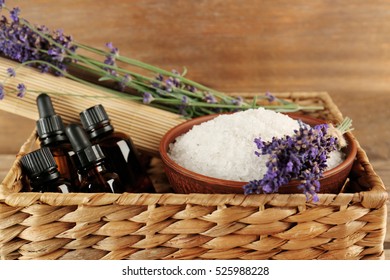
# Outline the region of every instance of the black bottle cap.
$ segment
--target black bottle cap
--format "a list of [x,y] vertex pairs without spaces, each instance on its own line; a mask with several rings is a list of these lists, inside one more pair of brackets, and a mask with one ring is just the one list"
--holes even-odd
[[67,139],[64,131],[64,127],[63,122],[60,116],[56,114],[52,104],[51,98],[47,94],[43,93],[37,97],[37,105],[39,114],[39,118],[36,123],[37,125],[37,129],[38,135],[42,144],[42,145],[46,145],[52,142],[57,141],[63,141]]
[[32,179],[39,177],[44,173],[50,173],[50,177],[42,176],[46,178],[51,180],[60,177],[60,175],[57,169],[57,166],[53,156],[49,148],[45,147],[42,148],[24,155],[21,159],[22,166],[26,172],[28,177]]
[[90,138],[93,138],[100,134],[106,132],[114,130],[111,124],[110,125],[110,120],[108,115],[103,105],[99,104],[82,111],[79,115],[83,127],[89,134]]
[[56,114],[53,107],[51,100],[51,99],[47,94],[43,93],[37,97],[37,104],[40,118],[44,118],[52,116]]
[[105,157],[99,145],[92,145],[88,138],[86,133],[81,126],[75,124],[71,124],[66,127],[65,131],[68,138],[72,146],[74,151],[77,155],[79,160],[78,164],[78,168],[83,168],[94,164],[100,161],[105,158]]

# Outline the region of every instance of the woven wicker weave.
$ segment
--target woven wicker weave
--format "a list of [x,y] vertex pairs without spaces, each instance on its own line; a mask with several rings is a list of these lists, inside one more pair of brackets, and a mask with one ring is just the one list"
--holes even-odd
[[[0,254],[2,259],[384,259],[383,244],[386,227],[386,209],[387,193],[382,181],[375,173],[364,151],[359,147],[356,161],[345,188],[345,194],[320,194],[318,204],[307,203],[304,194],[239,195],[158,193],[154,194],[87,194],[21,193],[22,179],[19,163],[20,156],[34,148],[35,138],[34,132],[22,147],[12,168],[0,187]],[[337,121],[343,117],[327,93],[287,93],[281,95],[298,103],[325,105],[325,109],[315,116]],[[164,181],[158,159],[150,174]]]

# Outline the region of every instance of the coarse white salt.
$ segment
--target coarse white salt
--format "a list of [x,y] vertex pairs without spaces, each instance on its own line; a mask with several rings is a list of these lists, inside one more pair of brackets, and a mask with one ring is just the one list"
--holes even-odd
[[[170,145],[168,154],[176,163],[187,169],[200,174],[221,179],[246,182],[256,179],[261,179],[267,171],[266,167],[267,155],[258,157],[253,153],[257,149],[253,139],[260,137],[264,141],[271,141],[273,136],[280,138],[286,135],[293,135],[295,130],[299,130],[299,122],[284,114],[262,108],[257,109],[251,109],[231,114],[217,116],[213,119],[195,126],[188,132],[176,138],[176,141]],[[329,169],[337,166],[343,161],[344,157],[343,153],[335,151],[330,154],[330,157],[327,162]]]

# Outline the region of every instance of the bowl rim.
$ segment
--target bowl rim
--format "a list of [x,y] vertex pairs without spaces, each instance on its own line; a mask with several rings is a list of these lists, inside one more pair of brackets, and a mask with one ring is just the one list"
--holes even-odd
[[[222,114],[211,114],[198,117],[188,120],[173,127],[166,132],[160,142],[159,147],[159,153],[161,158],[164,163],[177,172],[194,180],[207,182],[213,184],[222,184],[228,186],[236,187],[243,186],[249,182],[222,179],[209,176],[192,171],[180,165],[170,158],[168,154],[169,145],[174,142],[177,137],[189,131],[194,125],[198,125],[221,115],[230,114],[232,113],[224,113]],[[322,179],[330,177],[348,168],[355,159],[357,152],[357,144],[355,138],[350,131],[344,134],[350,150],[343,162],[335,167],[324,172]],[[294,112],[292,113],[285,113],[294,119],[300,119],[305,123],[308,121],[315,122],[314,125],[319,124],[331,123],[326,120]],[[299,184],[301,180],[294,179],[282,186],[295,186]],[[189,129],[178,135],[173,138],[177,131],[187,126],[189,127]]]

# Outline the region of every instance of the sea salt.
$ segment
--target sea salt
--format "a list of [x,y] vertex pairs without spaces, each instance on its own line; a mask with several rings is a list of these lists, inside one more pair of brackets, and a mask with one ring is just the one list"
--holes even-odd
[[[197,173],[216,178],[229,180],[246,182],[256,179],[261,179],[267,171],[266,167],[267,155],[258,157],[254,153],[256,146],[253,139],[260,137],[264,141],[271,141],[273,137],[281,137],[294,134],[294,130],[299,130],[299,122],[284,114],[262,108],[257,108],[238,112],[233,114],[221,115],[211,120],[195,126],[188,132],[176,138],[174,143],[170,144],[169,155],[176,163],[187,169]],[[335,167],[343,161],[344,157],[343,153],[335,151],[330,154],[328,161],[328,169]]]

